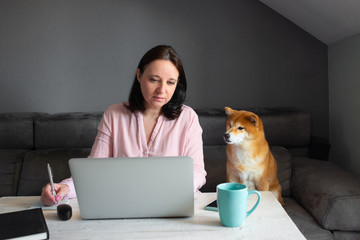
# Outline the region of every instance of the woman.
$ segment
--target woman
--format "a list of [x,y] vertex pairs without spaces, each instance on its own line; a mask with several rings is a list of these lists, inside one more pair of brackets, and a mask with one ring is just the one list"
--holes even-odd
[[[206,172],[204,168],[202,138],[202,132],[197,115],[190,107],[183,105],[186,95],[186,78],[180,58],[171,46],[160,45],[149,50],[143,57],[138,66],[128,102],[110,106],[104,113],[103,117],[98,127],[98,132],[90,154],[89,158],[130,157],[169,156],[191,156],[194,161],[194,191],[198,191],[205,183]],[[52,205],[65,197],[71,198],[76,197],[73,181],[70,177],[55,185],[56,197],[52,196],[49,183],[42,189],[41,200],[45,205]]]

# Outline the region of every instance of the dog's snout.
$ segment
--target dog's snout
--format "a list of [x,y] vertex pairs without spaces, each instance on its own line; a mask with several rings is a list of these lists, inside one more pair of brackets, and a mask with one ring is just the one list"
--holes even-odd
[[229,133],[225,133],[224,135],[224,139],[227,140],[230,138],[230,134]]

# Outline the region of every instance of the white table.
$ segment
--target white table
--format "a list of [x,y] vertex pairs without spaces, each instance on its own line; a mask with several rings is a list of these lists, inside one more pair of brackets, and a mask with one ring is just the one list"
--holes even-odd
[[[45,215],[50,234],[50,239],[150,239],[240,239],[306,239],[299,230],[271,192],[261,192],[262,199],[258,207],[246,220],[245,224],[239,228],[230,228],[222,226],[217,212],[204,210],[204,206],[216,198],[216,193],[195,193],[195,213],[193,217],[185,218],[165,218],[143,219],[125,219],[103,220],[83,220],[80,214],[77,199],[71,199],[69,204],[73,207],[73,215],[71,219],[67,221],[62,221],[58,219],[57,214],[55,210],[43,210]],[[23,210],[28,208],[34,204],[40,197],[4,197],[0,198],[0,213]],[[256,200],[256,196],[252,195],[249,201],[249,207],[253,205]]]

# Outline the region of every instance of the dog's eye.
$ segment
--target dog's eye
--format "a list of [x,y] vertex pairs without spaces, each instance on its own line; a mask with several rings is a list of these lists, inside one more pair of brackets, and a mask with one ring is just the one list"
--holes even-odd
[[231,128],[231,124],[229,124],[230,129]]
[[241,127],[238,127],[238,130],[243,130],[245,128]]

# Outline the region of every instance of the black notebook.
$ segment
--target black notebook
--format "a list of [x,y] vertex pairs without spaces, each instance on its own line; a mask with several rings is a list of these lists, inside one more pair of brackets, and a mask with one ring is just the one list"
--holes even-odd
[[0,239],[10,239],[20,237],[25,237],[21,239],[26,239],[27,236],[32,239],[49,239],[49,233],[45,219],[41,208],[35,208],[33,209],[20,211],[0,214]]

